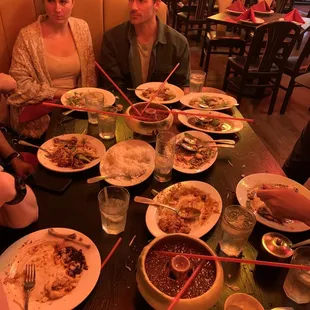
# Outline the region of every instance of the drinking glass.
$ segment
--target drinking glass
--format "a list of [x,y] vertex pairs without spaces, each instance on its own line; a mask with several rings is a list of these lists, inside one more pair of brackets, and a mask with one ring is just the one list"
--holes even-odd
[[229,256],[239,256],[247,242],[248,238],[252,232],[256,222],[255,216],[251,210],[242,207],[238,205],[232,205],[225,208],[223,214],[221,224],[222,232],[222,236],[219,242],[221,251],[222,251]]
[[[94,110],[101,110],[104,106],[104,96],[102,93],[98,92],[89,92],[85,94],[85,103],[87,108]],[[88,112],[88,120],[90,124],[98,124],[98,113],[94,112]]]
[[[287,276],[284,283],[283,288],[286,294],[290,299],[299,304],[310,303],[310,271],[306,271],[301,269],[289,269]],[[292,264],[297,264],[310,266],[310,246],[306,247],[300,247],[296,249],[292,258],[291,261]]]
[[[98,127],[99,135],[102,139],[107,140],[112,139],[115,137],[116,123],[117,117],[112,115],[99,113],[101,114],[98,114]],[[116,113],[117,111],[118,110],[114,107],[103,107],[101,110],[103,111]]]
[[98,195],[99,207],[101,215],[102,228],[106,233],[114,235],[118,234],[124,231],[126,223],[127,214],[129,203],[130,195],[128,191],[123,187],[111,186],[107,186],[100,191]]
[[174,161],[176,142],[176,137],[174,133],[168,132],[163,131],[158,134],[156,138],[156,144],[155,165],[155,169],[154,176],[157,181],[162,182],[167,182],[171,180]]
[[204,85],[206,74],[204,71],[200,70],[192,70],[190,73],[190,93],[195,93],[202,92],[202,89]]

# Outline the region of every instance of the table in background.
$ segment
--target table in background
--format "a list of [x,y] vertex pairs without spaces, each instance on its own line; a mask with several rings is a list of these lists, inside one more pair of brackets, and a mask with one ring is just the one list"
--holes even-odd
[[[161,190],[173,183],[188,180],[197,180],[209,183],[219,191],[223,201],[223,207],[236,203],[235,189],[243,174],[246,175],[263,172],[284,174],[279,165],[248,124],[244,124],[244,128],[240,133],[224,136],[237,140],[236,149],[221,149],[217,160],[214,165],[205,172],[195,175],[188,175],[173,171],[173,177],[171,183],[161,184],[155,181],[152,176],[143,183],[129,189],[131,196],[126,228],[122,234],[123,240],[116,252],[102,271],[97,284],[92,292],[84,302],[79,305],[76,309],[100,309],[111,310],[124,309],[129,310],[133,309],[144,310],[151,309],[138,291],[135,278],[135,270],[138,257],[143,248],[153,238],[147,229],[145,222],[146,206],[133,202],[132,198],[136,195],[151,197],[151,189]],[[11,244],[23,236],[34,231],[50,227],[67,227],[80,231],[92,239],[98,248],[103,260],[119,237],[106,234],[102,229],[97,199],[97,194],[106,183],[87,184],[85,179],[98,175],[99,171],[98,166],[86,171],[71,174],[73,181],[69,188],[62,194],[56,194],[45,191],[38,188],[34,188],[40,208],[39,220],[28,228],[17,230],[3,228],[0,233],[0,254]],[[235,292],[226,284],[232,284],[244,292],[254,296],[261,302],[266,310],[278,306],[292,306],[296,310],[307,310],[310,305],[297,305],[286,297],[282,287],[287,270],[277,269],[278,275],[272,275],[265,269],[259,272],[254,272],[254,266],[225,263],[223,267],[225,271],[225,282],[221,298],[212,309],[222,310],[226,298]],[[51,123],[45,139],[67,133],[81,133],[87,128],[90,135],[98,136],[97,126],[88,124],[86,113],[76,112],[72,113],[73,120],[61,123],[59,122],[68,118],[61,115],[62,110],[53,110]],[[273,230],[258,223],[255,228],[243,253],[245,258],[255,258],[260,250],[260,241],[263,234]],[[124,119],[119,117],[117,122],[116,139],[104,143],[108,148],[117,142],[134,137],[132,132],[124,125]],[[218,251],[219,229],[216,225],[209,233],[202,237],[212,248]],[[307,232],[298,234],[285,234],[295,242],[307,239]],[[173,125],[171,130],[177,133],[189,129],[181,125]],[[231,112],[236,117],[242,116],[235,107]],[[136,235],[133,245],[129,248],[129,242]],[[216,138],[222,138],[222,135],[211,135]],[[126,105],[122,99],[117,102]]]

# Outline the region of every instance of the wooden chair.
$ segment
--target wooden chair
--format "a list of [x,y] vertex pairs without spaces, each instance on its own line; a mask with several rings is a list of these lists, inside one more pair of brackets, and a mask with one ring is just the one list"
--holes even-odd
[[[272,88],[273,92],[269,108],[268,114],[272,114],[281,80],[282,72],[288,58],[294,46],[300,31],[300,27],[291,22],[281,21],[274,22],[259,26],[255,31],[248,55],[246,56],[237,56],[229,57],[224,80],[223,90],[225,91],[229,81],[238,91],[237,101],[240,103],[243,95],[244,88],[248,87],[263,88]],[[240,85],[238,85],[231,80],[229,78],[230,73],[234,73],[235,76],[240,75],[241,77]],[[265,37],[267,37],[266,45],[262,56],[260,56],[260,52]]]
[[[242,56],[244,53],[246,40],[242,38],[238,32],[232,31],[227,31],[227,27],[221,25],[215,30],[210,30],[206,31],[202,47],[200,62],[201,68],[204,63],[204,70],[207,76],[211,54],[220,54],[232,56],[233,55],[238,55]],[[220,12],[225,12],[227,6],[231,5],[231,0],[219,0],[218,4]],[[218,51],[218,48],[222,48],[222,47],[227,49],[224,51]]]
[[[198,37],[200,38],[202,31],[206,29],[207,19],[207,9],[209,1],[215,2],[215,0],[189,0],[188,5],[184,5],[177,14],[176,29],[181,33],[183,24],[185,27],[184,34],[186,38],[188,35],[188,31],[198,31]],[[198,27],[193,28],[197,25]]]
[[286,64],[283,69],[283,73],[289,76],[290,76],[290,81],[288,87],[285,87],[281,85],[279,87],[286,90],[286,94],[280,111],[281,114],[284,114],[286,110],[289,103],[290,98],[293,91],[296,86],[299,86],[299,84],[295,82],[295,78],[309,71],[310,67],[310,63],[309,59],[305,64],[305,59],[309,57],[310,53],[310,37],[309,37],[302,51],[299,56],[293,56],[289,57]]
[[276,0],[275,11],[277,13],[282,13],[287,12],[291,10],[293,6],[293,1],[291,0]]

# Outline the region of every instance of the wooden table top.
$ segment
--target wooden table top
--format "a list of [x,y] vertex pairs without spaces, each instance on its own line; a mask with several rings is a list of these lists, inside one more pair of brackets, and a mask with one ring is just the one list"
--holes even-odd
[[[237,20],[238,16],[239,15],[229,13],[227,12],[223,12],[207,17],[208,21],[213,22],[220,24],[227,25],[239,25],[237,26],[243,28],[254,29],[261,25],[257,24],[241,22]],[[269,15],[264,15],[255,13],[256,17],[263,19],[266,23],[277,21],[285,15],[285,14],[280,13],[276,13]],[[305,30],[309,28],[310,24],[310,18],[303,18],[305,22],[306,23],[301,26],[303,30]]]
[[[201,174],[193,175],[188,175],[173,171],[172,181],[166,184],[161,184],[155,181],[152,176],[142,184],[129,188],[131,199],[127,220],[126,228],[122,235],[123,241],[101,273],[99,280],[93,291],[77,309],[100,309],[111,310],[124,309],[128,310],[135,309],[151,309],[138,291],[135,278],[135,268],[138,257],[143,248],[154,237],[148,232],[145,222],[146,206],[136,204],[132,199],[136,195],[151,197],[151,189],[161,190],[173,183],[188,180],[199,180],[209,183],[219,191],[223,201],[223,207],[237,203],[235,192],[236,187],[242,176],[263,172],[283,174],[282,169],[247,123],[240,133],[226,136],[236,140],[236,149],[221,149],[217,160],[211,168]],[[39,220],[28,228],[17,230],[2,228],[0,242],[0,253],[21,237],[34,231],[50,227],[66,227],[74,229],[85,234],[95,242],[103,260],[119,237],[108,235],[102,230],[97,198],[97,194],[106,183],[87,184],[85,179],[98,175],[99,170],[97,166],[86,171],[69,175],[74,179],[69,188],[63,194],[55,194],[38,188],[34,188],[40,208]],[[286,297],[282,287],[287,271],[281,269],[275,270],[273,275],[269,270],[262,268],[255,270],[254,266],[224,263],[223,267],[225,272],[225,283],[221,298],[212,309],[222,310],[226,299],[230,295],[236,293],[230,287],[249,294],[258,299],[267,310],[277,306],[290,306],[297,310],[307,310],[310,305],[298,305]],[[61,109],[53,111],[51,123],[47,134],[46,139],[65,133],[81,133],[87,128],[90,135],[98,136],[97,126],[88,124],[86,113],[74,112],[69,116],[75,118],[71,121],[59,124],[59,120],[63,118]],[[245,258],[255,259],[261,251],[260,242],[262,235],[273,230],[257,223],[248,243],[243,252]],[[134,137],[132,132],[124,124],[123,118],[119,117],[117,122],[116,139],[108,142],[104,142],[107,148],[120,141]],[[220,252],[217,246],[220,234],[219,227],[215,226],[209,233],[202,237],[215,251]],[[307,232],[297,234],[286,234],[294,243],[307,238]],[[188,129],[182,125],[173,125],[171,130],[177,133]],[[234,116],[241,117],[239,111],[235,107],[231,112]],[[134,243],[130,248],[128,243],[136,236]],[[221,135],[211,135],[217,139]],[[118,101],[125,105],[123,100]]]

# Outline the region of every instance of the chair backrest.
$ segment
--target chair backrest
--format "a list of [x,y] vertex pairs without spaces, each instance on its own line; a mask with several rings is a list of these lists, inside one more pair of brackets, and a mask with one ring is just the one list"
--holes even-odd
[[187,20],[192,19],[192,17],[195,19],[203,19],[207,11],[207,4],[209,0],[193,0],[189,0],[187,4],[183,6],[180,10],[182,12],[186,12],[187,14]]
[[275,12],[279,13],[283,13],[284,12],[284,8],[285,8],[289,1],[290,0],[276,0]]
[[310,37],[308,37],[307,41],[303,49],[298,58],[294,67],[294,71],[297,72],[299,71],[301,67],[304,62],[304,60],[310,56]]
[[275,64],[281,69],[285,64],[295,44],[297,39],[300,32],[300,28],[295,23],[283,21],[276,21],[271,23],[260,26],[255,30],[252,42],[250,47],[245,66],[245,70],[248,70],[252,64],[257,64],[257,60],[261,49],[262,43],[265,42],[265,48],[258,67],[258,71],[263,72],[269,72],[273,64]]

